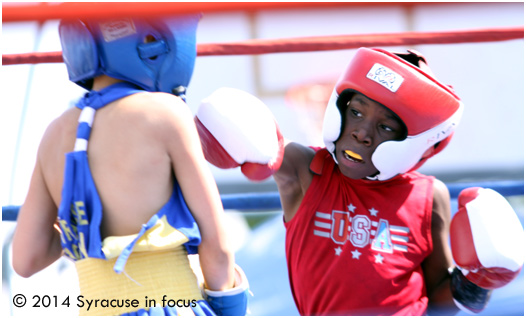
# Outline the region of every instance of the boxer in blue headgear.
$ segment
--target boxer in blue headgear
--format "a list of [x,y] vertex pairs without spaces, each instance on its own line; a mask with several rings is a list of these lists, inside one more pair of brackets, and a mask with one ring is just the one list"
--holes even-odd
[[[235,265],[233,253],[225,234],[222,206],[216,184],[205,161],[191,113],[183,99],[192,74],[196,53],[195,34],[199,15],[151,20],[123,18],[109,21],[62,21],[59,27],[64,59],[70,80],[90,91],[75,106],[67,110],[49,126],[40,144],[37,161],[26,200],[21,208],[13,244],[13,267],[21,276],[31,276],[64,255],[75,261],[79,279],[80,293],[85,301],[96,299],[108,301],[107,306],[79,306],[81,315],[244,315],[247,307],[248,282],[242,270]],[[199,253],[200,265],[193,269],[188,255]],[[203,276],[202,283],[195,277]]]
[[61,22],[59,29],[64,61],[67,67],[70,80],[87,89],[91,89],[93,77],[104,74],[115,78],[133,83],[148,91],[152,91],[172,93],[178,96],[185,93],[193,72],[196,54],[196,30],[200,15],[193,15],[151,20],[125,18],[107,21],[93,21],[85,22],[78,20]]

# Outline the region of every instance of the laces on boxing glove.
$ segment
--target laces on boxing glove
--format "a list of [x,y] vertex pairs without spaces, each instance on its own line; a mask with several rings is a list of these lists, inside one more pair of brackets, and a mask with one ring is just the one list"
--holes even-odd
[[480,287],[468,280],[458,267],[450,268],[451,280],[450,286],[453,298],[454,301],[458,308],[469,313],[476,314],[484,310],[491,296],[492,290],[487,289]]

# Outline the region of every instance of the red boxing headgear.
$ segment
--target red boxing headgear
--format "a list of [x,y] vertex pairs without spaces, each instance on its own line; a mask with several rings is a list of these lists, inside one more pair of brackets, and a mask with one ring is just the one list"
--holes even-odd
[[360,48],[337,83],[326,110],[323,128],[324,143],[335,159],[335,142],[340,136],[342,125],[342,116],[337,104],[338,99],[342,93],[351,92],[358,92],[390,109],[403,121],[407,129],[407,137],[403,140],[392,140],[381,143],[375,150],[372,156],[372,161],[379,172],[373,179],[378,180],[387,180],[398,174],[417,169],[429,158],[442,150],[449,142],[462,114],[463,105],[459,98],[450,88],[436,80],[430,72],[423,69],[427,67],[424,59],[414,51],[409,51],[409,54],[396,54],[380,49]]

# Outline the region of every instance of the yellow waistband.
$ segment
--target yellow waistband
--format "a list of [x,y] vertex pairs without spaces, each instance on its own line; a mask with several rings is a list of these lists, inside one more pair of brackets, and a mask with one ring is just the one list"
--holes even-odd
[[[119,274],[114,272],[113,267],[116,259],[107,260],[88,258],[75,262],[79,278],[80,294],[83,301],[83,306],[79,301],[80,315],[119,315],[124,313],[136,311],[141,308],[162,307],[164,297],[166,307],[168,300],[173,300],[172,305],[179,300],[189,301],[202,299],[195,274],[190,267],[186,250],[182,245],[173,250],[149,252],[135,252],[131,254],[127,262],[123,273]],[[88,300],[93,302],[88,311]],[[99,299],[98,304],[93,301]],[[133,306],[134,299],[137,306]],[[115,301],[109,302],[114,299],[122,302]]]

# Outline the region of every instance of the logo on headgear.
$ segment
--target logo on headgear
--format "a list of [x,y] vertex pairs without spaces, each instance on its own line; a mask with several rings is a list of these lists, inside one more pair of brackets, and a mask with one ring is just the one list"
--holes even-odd
[[404,80],[404,78],[390,69],[380,64],[375,63],[366,76],[368,78],[380,84],[388,89],[392,92],[396,92]]
[[136,33],[136,29],[134,24],[131,19],[122,19],[118,20],[114,20],[105,22],[99,24],[100,26],[101,32],[106,42],[110,42]]
[[437,143],[438,142],[448,137],[452,132],[455,128],[456,124],[455,122],[450,122],[445,128],[440,130],[433,135],[427,138],[427,143],[428,145]]

